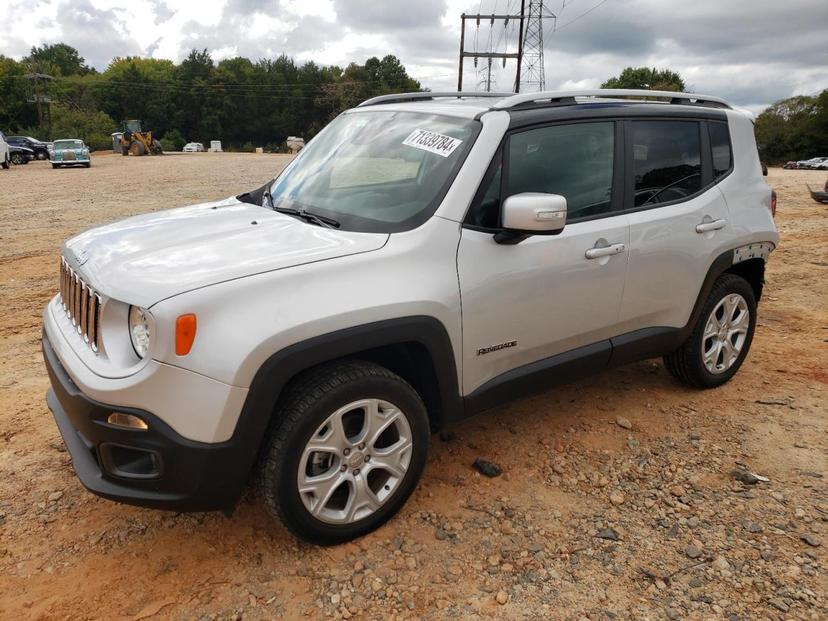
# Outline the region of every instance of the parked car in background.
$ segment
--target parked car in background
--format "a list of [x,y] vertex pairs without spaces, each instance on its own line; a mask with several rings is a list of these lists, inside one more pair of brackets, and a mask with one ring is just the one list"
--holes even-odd
[[28,164],[28,163],[36,158],[35,152],[31,149],[25,147],[9,144],[9,155],[11,163],[18,165]]
[[18,146],[32,150],[37,160],[47,160],[50,156],[48,147],[48,143],[26,136],[7,136],[7,141],[10,146]]
[[64,166],[70,166],[81,165],[87,168],[91,166],[91,158],[88,148],[82,140],[78,139],[63,139],[54,142],[54,149],[52,157],[52,167],[56,168]]
[[184,152],[205,152],[204,144],[196,142],[192,142],[185,145],[182,150]]
[[10,158],[9,147],[5,139],[5,135],[0,131],[0,166],[4,169],[8,169],[10,165]]
[[828,161],[828,157],[816,157],[806,160],[801,160],[796,162],[797,166],[796,167],[800,169],[815,169],[819,167],[819,165],[827,161]]

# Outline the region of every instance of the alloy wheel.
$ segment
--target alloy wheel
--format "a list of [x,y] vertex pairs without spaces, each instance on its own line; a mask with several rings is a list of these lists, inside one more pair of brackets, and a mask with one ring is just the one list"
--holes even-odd
[[705,367],[711,374],[718,374],[723,373],[732,367],[738,359],[744,345],[750,325],[750,315],[746,301],[740,294],[732,293],[721,299],[708,316],[702,338],[702,356]]
[[378,399],[362,399],[343,406],[330,415],[317,429],[307,443],[301,455],[297,477],[298,490],[303,503],[310,514],[320,521],[332,524],[350,524],[370,516],[384,505],[400,485],[408,469],[412,457],[413,437],[409,423],[403,412],[392,403]]

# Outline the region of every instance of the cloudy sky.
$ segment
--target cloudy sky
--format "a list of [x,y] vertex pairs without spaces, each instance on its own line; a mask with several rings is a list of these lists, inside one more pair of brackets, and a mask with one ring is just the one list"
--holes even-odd
[[[342,65],[391,52],[401,58],[411,75],[433,90],[456,89],[460,14],[514,10],[516,0],[5,0],[0,3],[0,54],[20,58],[34,45],[62,41],[77,47],[89,63],[102,70],[113,56],[140,55],[179,60],[192,48],[208,48],[216,60],[239,55],[255,59],[286,53],[300,60]],[[828,0],[549,0],[544,4],[558,18],[544,20],[546,89],[596,86],[628,65],[667,67],[679,71],[692,91],[722,96],[757,111],[773,101],[796,94],[812,94],[828,86]],[[468,51],[489,49],[490,42],[500,51],[514,51],[517,37],[512,24],[506,33],[501,25],[491,31],[484,22],[479,29],[471,22],[466,37]],[[496,67],[495,75],[498,88],[510,89],[515,67],[509,63],[505,69]],[[465,62],[464,87],[475,88],[480,80],[470,59]]]

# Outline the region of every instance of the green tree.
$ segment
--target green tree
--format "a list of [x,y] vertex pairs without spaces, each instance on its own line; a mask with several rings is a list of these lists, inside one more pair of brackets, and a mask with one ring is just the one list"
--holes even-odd
[[85,64],[85,59],[81,57],[77,49],[64,43],[57,43],[38,47],[32,47],[29,56],[23,60],[31,70],[56,76],[84,75],[95,71]]
[[756,119],[755,128],[756,140],[764,160],[773,163],[780,163],[790,160],[806,159],[815,156],[828,155],[828,88],[816,96],[797,96],[776,102],[763,111]]
[[678,73],[668,69],[659,70],[655,68],[641,67],[636,68],[626,67],[618,77],[612,77],[602,83],[601,88],[624,89],[635,89],[658,90],[682,92],[686,89],[684,81]]
[[111,135],[117,128],[116,123],[105,112],[70,108],[56,103],[52,108],[52,115],[53,133],[56,139],[81,138],[92,150],[108,150],[112,149]]
[[22,64],[10,58],[0,55],[0,128],[7,133],[16,132],[25,127],[30,127],[36,124],[37,119],[35,106],[27,101],[28,95],[28,83],[23,77],[27,70]]

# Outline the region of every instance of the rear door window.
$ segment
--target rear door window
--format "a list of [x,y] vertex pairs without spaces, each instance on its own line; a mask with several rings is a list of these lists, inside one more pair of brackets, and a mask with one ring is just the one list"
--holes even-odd
[[682,200],[698,192],[702,187],[702,175],[700,137],[700,124],[695,121],[632,121],[632,150],[635,194],[634,201],[635,208]]

